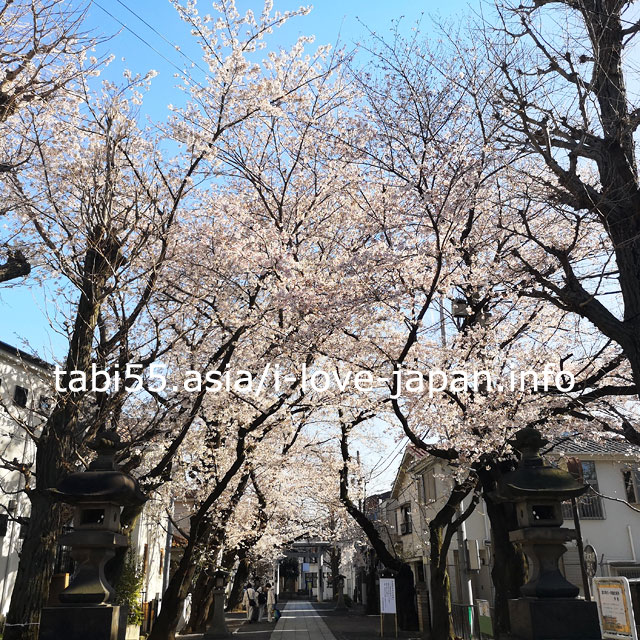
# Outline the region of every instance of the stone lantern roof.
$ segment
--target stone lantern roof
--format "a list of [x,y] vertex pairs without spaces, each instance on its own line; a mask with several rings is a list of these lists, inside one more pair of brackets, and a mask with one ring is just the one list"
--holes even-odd
[[518,431],[510,442],[513,448],[521,452],[521,458],[517,469],[504,475],[502,479],[500,493],[503,498],[516,501],[523,498],[534,497],[554,498],[563,500],[582,495],[589,488],[579,482],[567,471],[545,464],[538,451],[549,442],[537,430],[531,427],[527,427]]
[[88,446],[99,454],[90,464],[87,470],[73,473],[64,478],[55,489],[50,490],[54,497],[58,500],[72,504],[103,502],[115,503],[124,506],[137,506],[142,504],[148,499],[140,488],[137,480],[132,476],[122,471],[118,470],[115,464],[114,456],[123,446],[118,435],[114,432],[103,432]]

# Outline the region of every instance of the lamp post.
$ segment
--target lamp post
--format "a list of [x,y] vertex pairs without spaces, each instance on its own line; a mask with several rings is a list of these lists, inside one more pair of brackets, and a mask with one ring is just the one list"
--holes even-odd
[[204,640],[210,640],[230,637],[231,635],[226,625],[224,609],[225,599],[225,589],[229,574],[226,570],[218,569],[210,574],[214,581],[214,609],[210,624],[204,636]]

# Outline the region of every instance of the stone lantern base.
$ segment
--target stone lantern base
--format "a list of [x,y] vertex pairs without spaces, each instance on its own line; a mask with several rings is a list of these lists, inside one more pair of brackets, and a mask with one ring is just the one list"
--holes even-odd
[[125,640],[127,620],[127,607],[107,605],[83,605],[70,606],[61,605],[57,606],[47,607],[42,609],[38,640]]
[[596,603],[573,598],[520,598],[509,600],[509,611],[511,626],[511,637],[515,640],[600,640],[601,636]]

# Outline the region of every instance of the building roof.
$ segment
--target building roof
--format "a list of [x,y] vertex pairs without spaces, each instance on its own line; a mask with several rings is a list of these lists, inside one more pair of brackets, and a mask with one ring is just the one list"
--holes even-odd
[[634,446],[621,436],[604,436],[600,439],[596,440],[592,440],[578,436],[569,436],[562,438],[558,438],[547,451],[553,454],[576,455],[580,454],[599,455],[612,455],[619,454],[638,457],[640,456],[640,449]]
[[26,352],[0,340],[0,350],[28,363],[44,369],[50,370],[54,370],[54,365]]

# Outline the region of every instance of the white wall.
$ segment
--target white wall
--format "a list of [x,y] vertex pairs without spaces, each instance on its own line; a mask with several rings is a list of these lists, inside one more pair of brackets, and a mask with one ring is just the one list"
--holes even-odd
[[[7,460],[17,459],[22,462],[33,462],[35,458],[35,447],[26,429],[35,431],[43,419],[39,406],[41,396],[51,396],[50,388],[51,380],[49,372],[0,348],[0,456]],[[20,525],[10,519],[8,523],[6,535],[0,540],[0,613],[7,615],[19,559],[18,554],[21,548]],[[23,492],[24,486],[23,476],[19,472],[0,469],[0,514],[6,514],[10,504],[15,501],[15,509],[11,510],[10,517],[28,517],[30,509],[29,501]],[[16,384],[28,389],[27,405],[25,409],[16,406],[13,401]]]

